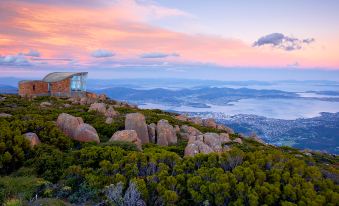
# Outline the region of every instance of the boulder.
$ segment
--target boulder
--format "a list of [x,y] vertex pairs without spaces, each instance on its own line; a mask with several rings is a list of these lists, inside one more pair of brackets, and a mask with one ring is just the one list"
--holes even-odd
[[41,142],[39,138],[36,134],[37,133],[28,132],[30,133],[25,133],[24,136],[26,139],[30,141],[30,143],[31,147],[35,147],[33,146],[40,144]]
[[216,133],[205,133],[204,136],[204,143],[206,144],[216,152],[221,152],[222,150],[222,148],[220,138],[218,134]]
[[241,138],[237,138],[233,140],[233,142],[241,144],[243,143]]
[[73,116],[65,113],[63,113],[58,116],[57,121],[56,123],[59,129],[66,135],[72,137],[74,137],[75,133],[76,130],[79,125],[83,123],[83,122],[82,118]]
[[214,151],[206,144],[201,141],[197,140],[195,141],[190,143],[186,146],[185,151],[185,156],[194,156],[199,153],[208,154]]
[[106,117],[111,117],[112,118],[118,115],[119,113],[116,111],[114,109],[112,105],[110,105],[104,114]]
[[73,139],[82,142],[95,142],[100,143],[100,140],[96,130],[95,129],[95,128],[90,125],[85,123],[81,123],[77,128],[73,137]]
[[193,123],[198,125],[202,125],[202,119],[198,117],[194,117],[190,118],[187,120]]
[[214,119],[210,118],[202,120],[203,127],[204,126],[206,127],[217,128],[217,125]]
[[234,133],[233,129],[230,128],[224,125],[218,124],[216,128],[220,130],[224,131],[230,134],[234,134]]
[[104,94],[100,94],[98,97],[99,100],[103,101],[107,100],[107,96]]
[[222,133],[219,135],[221,144],[226,144],[231,142],[231,138],[230,140],[229,135],[228,133]]
[[128,130],[134,130],[137,132],[138,136],[138,137],[141,141],[142,145],[143,144],[149,143],[149,138],[147,125],[146,124],[144,115],[140,113],[130,113],[126,115],[125,124],[125,129]]
[[87,105],[87,102],[88,98],[86,97],[82,97],[81,99],[80,97],[80,101],[78,101],[80,105]]
[[106,124],[112,124],[113,122],[113,118],[109,117],[107,117],[105,121]]
[[156,124],[154,123],[152,123],[148,125],[148,127],[149,141],[152,143],[156,143]]
[[186,133],[190,135],[196,135],[194,136],[202,134],[199,130],[193,127],[185,125],[182,125],[180,129],[180,130],[182,133]]
[[88,109],[89,113],[91,111],[95,111],[104,115],[106,114],[106,104],[104,103],[93,103],[92,105],[91,103],[89,110]]
[[159,120],[157,124],[157,131],[156,129],[157,135],[157,144],[162,146],[166,146],[177,143],[177,137],[174,129],[172,125],[169,124],[167,120],[162,120]]
[[142,149],[141,144],[141,140],[139,139],[137,134],[135,130],[122,130],[114,133],[112,137],[111,137],[109,141],[125,141],[130,142],[135,144],[140,151]]
[[40,107],[48,107],[52,106],[52,103],[48,102],[41,102],[40,105]]
[[6,118],[11,117],[13,116],[10,114],[4,113],[0,113],[0,118],[2,117]]
[[175,116],[176,119],[182,121],[188,121],[188,117],[182,114],[180,115]]
[[72,106],[69,104],[64,104],[63,107],[66,108],[70,108]]
[[174,130],[176,134],[179,133],[180,133],[180,129],[179,125],[175,125],[174,128]]

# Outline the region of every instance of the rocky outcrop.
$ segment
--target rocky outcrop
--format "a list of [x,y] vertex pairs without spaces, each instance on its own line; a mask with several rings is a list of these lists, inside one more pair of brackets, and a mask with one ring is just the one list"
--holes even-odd
[[149,141],[152,143],[156,143],[156,124],[152,123],[148,125],[148,127]]
[[180,128],[180,136],[184,139],[189,140],[190,136],[195,136],[203,134],[197,129],[193,127],[185,125],[182,125]]
[[85,123],[81,123],[76,129],[75,133],[73,137],[73,139],[81,142],[95,142],[100,143],[100,140],[96,130],[95,129],[95,128],[88,124]]
[[103,101],[107,100],[107,96],[104,94],[100,94],[98,97],[99,100]]
[[126,115],[125,124],[125,129],[128,130],[135,130],[137,133],[138,134],[138,138],[140,139],[142,144],[150,143],[149,142],[149,138],[148,129],[146,124],[144,115],[140,113],[130,113]]
[[106,112],[106,104],[104,103],[95,103],[91,104],[88,111],[91,112],[91,111],[95,111],[104,115]]
[[216,128],[230,134],[234,134],[234,133],[233,129],[230,128],[224,125],[218,124]]
[[121,130],[123,131],[119,131],[115,132],[109,141],[125,141],[130,142],[135,144],[140,151],[142,149],[141,144],[141,140],[139,139],[137,134],[135,130]]
[[111,117],[112,118],[118,115],[118,112],[113,109],[115,108],[111,105],[110,105],[104,114],[106,117]]
[[[203,134],[198,130],[194,128],[184,125],[183,125],[181,129],[182,133],[180,134],[186,134],[187,137],[188,135],[188,144],[186,147],[185,152],[185,156],[193,156],[198,153],[211,152],[220,152],[229,151],[231,148],[227,145],[226,144],[232,143],[231,139],[229,138],[229,134],[225,133],[218,134],[216,133],[207,133]],[[235,140],[238,142],[239,144],[239,140]],[[239,137],[240,141],[242,140]]]
[[213,128],[217,128],[217,125],[214,119],[210,118],[206,119],[203,119],[202,122],[203,126]]
[[191,117],[193,118],[189,118],[188,121],[195,124],[199,125],[203,125],[201,124],[203,123],[201,118],[197,117]]
[[36,145],[40,144],[41,142],[39,138],[36,134],[37,133],[35,133],[30,132],[28,133],[23,134],[26,139],[30,141],[30,146],[33,147]]
[[179,115],[175,116],[176,119],[182,121],[188,121],[188,117],[184,115],[180,114],[182,115]]
[[206,154],[210,154],[208,153],[214,152],[212,148],[211,148],[206,144],[201,141],[197,140],[188,144],[185,149],[185,156],[195,156],[197,154],[201,153]]
[[89,110],[88,109],[89,113],[91,111],[95,111],[105,116],[105,117],[109,117],[112,118],[118,115],[118,112],[114,110],[114,107],[112,105],[108,106],[108,109],[107,106],[105,103],[93,103],[92,105],[91,103]]
[[3,117],[4,118],[8,118],[13,116],[10,114],[4,113],[0,113],[0,118]]
[[242,144],[243,142],[241,138],[237,138],[232,141],[236,143]]
[[229,138],[229,134],[227,133],[222,133],[219,135],[221,144],[224,144],[231,143],[231,139]]
[[205,144],[206,144],[216,152],[221,152],[222,150],[221,142],[220,140],[220,136],[218,134],[214,133],[206,133],[204,134],[204,138],[203,140]]
[[63,113],[59,115],[56,123],[58,128],[66,135],[70,137],[75,140],[82,142],[91,142],[93,141],[99,143],[100,141],[99,137],[95,129],[90,125],[83,122],[82,118],[73,116],[65,113]]
[[82,118],[73,116],[65,113],[63,113],[58,116],[57,121],[56,123],[59,129],[66,135],[72,137],[74,137],[76,129],[79,125],[83,123],[83,122]]
[[157,131],[156,129],[157,137],[157,144],[162,146],[166,146],[174,144],[178,143],[177,142],[177,138],[176,133],[172,125],[169,124],[167,120],[162,120],[159,120],[157,124]]

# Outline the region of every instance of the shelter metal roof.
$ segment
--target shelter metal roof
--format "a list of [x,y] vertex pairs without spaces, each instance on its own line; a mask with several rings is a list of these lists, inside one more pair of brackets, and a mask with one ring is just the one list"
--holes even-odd
[[89,73],[87,72],[53,72],[55,73],[51,73],[45,76],[42,81],[49,82],[54,82],[61,81],[68,78],[78,75],[86,75]]

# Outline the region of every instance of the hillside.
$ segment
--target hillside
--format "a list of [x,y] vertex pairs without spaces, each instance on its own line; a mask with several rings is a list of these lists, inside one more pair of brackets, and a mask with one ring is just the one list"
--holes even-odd
[[84,99],[59,99],[51,97],[42,97],[31,99],[21,98],[15,95],[1,95],[0,103],[0,203],[7,205],[286,205],[337,205],[339,201],[339,156],[307,151],[302,151],[288,147],[277,147],[266,144],[256,137],[244,137],[233,133],[231,129],[215,123],[212,119],[204,120],[182,116],[159,110],[143,110],[131,105],[107,99],[101,96]]

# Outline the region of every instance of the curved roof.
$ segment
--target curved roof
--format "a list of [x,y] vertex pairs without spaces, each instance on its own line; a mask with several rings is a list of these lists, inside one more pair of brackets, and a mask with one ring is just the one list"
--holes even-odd
[[61,81],[68,78],[72,77],[76,75],[87,75],[88,72],[53,72],[55,73],[51,73],[45,76],[42,81],[49,82],[54,82]]

